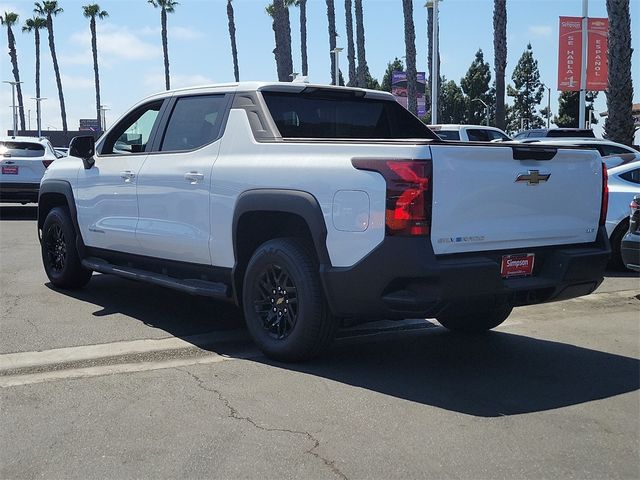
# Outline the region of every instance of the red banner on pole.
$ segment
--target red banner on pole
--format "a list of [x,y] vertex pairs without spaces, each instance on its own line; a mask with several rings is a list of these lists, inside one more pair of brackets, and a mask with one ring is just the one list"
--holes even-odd
[[559,40],[558,67],[558,91],[580,91],[580,78],[582,53],[582,42],[581,33],[582,21],[581,17],[560,17]]
[[588,41],[587,64],[587,83],[586,90],[591,91],[601,91],[606,90],[608,79],[608,65],[607,60],[608,38],[608,18],[588,18]]

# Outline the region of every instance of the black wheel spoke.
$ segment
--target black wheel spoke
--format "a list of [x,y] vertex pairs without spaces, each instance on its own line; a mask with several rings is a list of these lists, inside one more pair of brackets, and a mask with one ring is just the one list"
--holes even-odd
[[264,267],[263,271],[257,277],[253,292],[253,300],[254,310],[261,320],[264,329],[273,337],[277,339],[284,339],[290,334],[296,324],[297,306],[297,295],[295,283],[289,272],[281,266],[273,263]]

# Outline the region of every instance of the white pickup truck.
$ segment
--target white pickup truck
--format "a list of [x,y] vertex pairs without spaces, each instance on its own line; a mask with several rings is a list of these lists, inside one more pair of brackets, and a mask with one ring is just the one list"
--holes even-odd
[[295,361],[313,357],[328,346],[342,321],[434,317],[449,330],[481,333],[505,321],[513,307],[570,298],[591,293],[600,284],[610,250],[604,226],[607,199],[606,172],[597,152],[561,147],[448,142],[440,139],[385,92],[294,83],[241,83],[170,91],[147,98],[128,111],[95,144],[90,136],[73,139],[68,157],[57,160],[47,170],[40,188],[38,223],[44,267],[52,285],[61,288],[85,287],[94,270],[234,302],[242,307],[251,336],[266,354],[280,360]]

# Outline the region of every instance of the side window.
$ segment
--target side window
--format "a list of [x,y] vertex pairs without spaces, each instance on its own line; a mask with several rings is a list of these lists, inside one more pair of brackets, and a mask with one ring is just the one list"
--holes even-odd
[[499,140],[504,141],[511,140],[507,136],[498,131],[492,130],[487,130],[486,132],[490,140]]
[[218,95],[193,96],[178,98],[172,112],[159,150],[163,151],[182,151],[196,149],[214,141],[219,138],[223,119],[227,103],[225,94]]
[[605,144],[600,146],[598,148],[603,156],[610,155],[614,155],[621,154],[630,153],[629,150],[613,145],[609,145]]
[[485,130],[479,129],[468,129],[467,132],[468,137],[469,141],[489,141],[490,139]]
[[625,173],[620,175],[621,178],[628,181],[636,184],[640,184],[640,168],[625,172]]
[[151,146],[149,144],[151,134],[158,119],[158,117],[163,101],[161,100],[146,105],[136,110],[127,116],[110,131],[100,151],[101,154],[128,154],[145,152],[149,150]]

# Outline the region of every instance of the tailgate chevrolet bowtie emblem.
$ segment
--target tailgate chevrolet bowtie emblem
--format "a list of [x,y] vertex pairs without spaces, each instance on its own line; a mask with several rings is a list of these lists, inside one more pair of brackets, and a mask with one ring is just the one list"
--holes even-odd
[[536,185],[542,182],[546,182],[550,178],[551,174],[549,173],[543,173],[541,174],[539,170],[529,170],[527,174],[519,174],[515,181],[518,182],[527,182],[528,185]]

